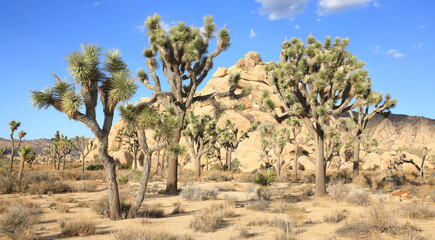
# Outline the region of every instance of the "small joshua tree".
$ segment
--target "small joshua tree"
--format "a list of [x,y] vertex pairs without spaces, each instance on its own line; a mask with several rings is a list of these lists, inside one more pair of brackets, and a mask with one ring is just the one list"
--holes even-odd
[[21,182],[24,170],[24,166],[25,162],[29,160],[33,162],[33,161],[36,157],[36,153],[32,150],[32,146],[28,145],[19,148],[18,153],[20,156],[21,157],[20,166],[18,177],[18,182]]
[[368,70],[362,68],[366,65],[346,50],[349,40],[337,38],[333,42],[328,36],[323,44],[318,41],[313,37],[309,35],[306,46],[300,39],[293,38],[289,41],[285,40],[283,44],[279,63],[269,63],[266,69],[269,73],[270,82],[285,112],[285,116],[298,116],[314,137],[316,153],[316,196],[326,196],[325,167],[325,147],[324,143],[325,133],[335,127],[328,125],[330,119],[338,116],[363,104],[364,96],[371,86]]
[[74,140],[75,146],[79,151],[80,153],[82,164],[82,172],[86,171],[85,170],[85,167],[86,157],[92,150],[96,149],[97,146],[95,144],[93,139],[85,139],[85,137],[84,136],[78,137],[80,136],[76,136]]
[[[11,145],[10,164],[10,171],[12,174],[13,169],[13,165],[15,149],[14,133],[21,125],[21,122],[19,121],[17,122],[13,120],[9,123],[9,127],[11,131],[10,137],[11,141]],[[25,135],[25,131],[24,134],[19,134],[19,144],[17,148],[19,148],[20,147],[21,139]]]
[[235,124],[228,119],[227,118],[223,126],[219,133],[219,138],[218,143],[219,141],[220,146],[226,150],[226,170],[231,170],[232,157],[232,153],[236,150],[241,142],[247,138],[249,138],[249,133],[255,131],[259,124],[259,122],[255,122],[251,124],[250,128],[246,131],[241,130],[240,133],[238,128],[235,127]]
[[116,137],[115,138],[117,142],[121,142],[122,147],[126,149],[130,152],[131,152],[133,156],[133,160],[132,169],[137,169],[137,160],[138,154],[140,150],[140,146],[139,142],[136,128],[131,124],[127,124],[124,128],[119,129]]
[[[56,82],[53,87],[40,91],[31,91],[31,97],[34,107],[41,109],[45,109],[51,106],[57,110],[65,114],[71,119],[84,123],[93,133],[97,142],[98,156],[103,161],[107,177],[108,188],[110,207],[110,218],[113,220],[121,219],[118,186],[116,179],[116,164],[114,160],[108,153],[108,138],[110,130],[112,127],[115,110],[118,103],[127,101],[133,96],[137,88],[135,84],[135,80],[130,78],[130,73],[125,62],[123,61],[119,50],[115,49],[110,50],[105,53],[105,60],[102,65],[100,62],[101,50],[99,46],[91,44],[81,44],[81,51],[77,51],[73,52],[67,56],[68,68],[74,81],[74,85],[67,81],[62,81],[58,76],[53,74],[56,78]],[[98,100],[100,100],[104,117],[101,125],[97,122],[96,113]],[[79,93],[75,90],[79,87]]]
[[[51,149],[54,153],[55,158],[53,158],[55,169],[60,170],[60,165],[63,159],[63,170],[65,170],[65,168],[66,156],[72,152],[75,148],[74,144],[72,140],[68,139],[68,137],[63,135],[58,132],[60,131],[56,131],[55,136],[51,139],[52,143]],[[56,158],[57,160],[57,167],[56,164]]]
[[0,159],[1,161],[6,151],[7,147],[7,145],[5,145],[4,148],[0,148]]
[[353,111],[349,110],[350,117],[345,120],[345,127],[347,131],[352,137],[354,140],[354,149],[353,168],[353,172],[354,176],[359,176],[359,157],[361,142],[364,131],[366,128],[369,120],[377,114],[381,114],[387,117],[389,113],[389,109],[393,108],[397,104],[397,100],[391,98],[391,97],[388,93],[384,99],[381,93],[373,92],[368,88],[367,91],[364,95],[360,96],[360,100],[364,103],[357,107],[357,115],[355,115]]
[[191,111],[187,114],[186,121],[186,127],[182,133],[189,147],[190,152],[195,160],[196,170],[196,177],[199,181],[201,177],[201,171],[202,167],[201,163],[201,159],[204,154],[210,151],[218,139],[218,135],[216,123],[211,116],[207,115],[196,115]]

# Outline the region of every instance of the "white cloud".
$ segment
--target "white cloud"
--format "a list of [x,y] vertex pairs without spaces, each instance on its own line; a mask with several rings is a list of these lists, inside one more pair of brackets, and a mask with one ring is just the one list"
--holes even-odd
[[401,58],[405,57],[405,55],[401,53],[396,49],[391,49],[389,50],[388,50],[387,54],[390,55],[391,55],[395,58]]
[[300,27],[297,23],[294,27],[296,29],[300,29]]
[[421,29],[425,29],[426,27],[426,25],[422,25],[418,28]]
[[305,11],[305,9],[309,0],[255,0],[261,4],[260,14],[265,15],[269,15],[269,20],[275,20],[279,19],[288,18],[292,19],[295,16]]
[[379,7],[377,8],[381,7],[381,5],[378,0],[375,0],[373,4],[374,7]]
[[318,14],[321,15],[327,15],[331,13],[333,13],[356,9],[368,7],[370,2],[374,1],[372,0],[319,0],[318,6],[319,4]]
[[423,43],[419,41],[420,42],[414,43],[414,44],[413,48],[416,49],[421,50],[423,48],[424,44]]
[[98,1],[96,1],[96,2],[91,5],[95,7],[96,7],[100,5],[101,3]]
[[384,53],[384,51],[380,46],[376,46],[375,49],[375,53]]
[[253,29],[254,28],[251,28],[249,38],[255,38],[256,34]]
[[136,29],[138,29],[140,33],[144,33],[145,31],[145,26],[143,25],[141,26],[136,26]]

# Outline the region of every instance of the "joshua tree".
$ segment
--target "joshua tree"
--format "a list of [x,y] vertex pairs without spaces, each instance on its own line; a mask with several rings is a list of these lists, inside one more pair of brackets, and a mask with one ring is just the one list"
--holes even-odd
[[[68,137],[63,135],[58,132],[60,131],[56,131],[55,135],[51,140],[52,142],[51,151],[53,151],[54,158],[53,158],[55,170],[60,170],[60,165],[63,159],[63,170],[65,170],[65,168],[66,156],[72,152],[75,148],[74,144],[72,140],[68,139]],[[57,160],[57,167],[56,164],[56,158]]]
[[32,146],[28,145],[27,145],[18,149],[18,153],[20,156],[21,157],[20,166],[18,177],[18,181],[19,183],[22,179],[24,169],[24,165],[27,160],[31,160],[33,163],[33,161],[36,157],[36,153],[32,150]]
[[75,147],[79,150],[81,158],[82,164],[82,172],[86,171],[85,170],[85,165],[86,157],[92,150],[96,149],[97,146],[94,144],[94,140],[92,138],[91,140],[87,139],[86,140],[84,136],[78,137],[80,136],[76,136],[75,139]]
[[[186,26],[183,22],[179,22],[177,26],[173,26],[167,34],[161,26],[161,17],[156,14],[146,19],[145,26],[148,30],[149,42],[150,48],[145,50],[143,54],[147,59],[146,63],[154,85],[150,84],[147,76],[143,70],[139,70],[138,74],[145,87],[153,91],[153,96],[148,102],[142,104],[148,104],[157,100],[164,105],[173,105],[176,113],[182,123],[174,132],[176,133],[173,139],[173,144],[178,144],[181,138],[181,133],[185,126],[184,121],[187,110],[196,102],[210,101],[215,104],[218,97],[236,97],[235,91],[236,86],[232,85],[228,92],[222,93],[217,92],[206,95],[199,96],[195,94],[198,87],[205,79],[212,67],[214,58],[230,46],[230,39],[229,32],[225,27],[218,32],[217,49],[209,53],[209,41],[215,37],[216,27],[211,16],[204,17],[203,33],[199,28],[191,26]],[[166,192],[169,194],[177,194],[177,173],[178,161],[177,157],[173,156],[169,159],[168,174],[168,182]],[[161,60],[161,66],[164,74],[167,79],[170,86],[170,91],[162,91],[159,77],[156,73],[157,65],[157,59]]]
[[270,161],[269,154],[271,150],[272,152],[272,146],[274,139],[273,135],[275,134],[274,126],[273,126],[269,124],[269,125],[262,126],[260,129],[260,139],[262,150],[264,154],[261,158],[265,164],[266,169],[267,168],[271,166]]
[[271,62],[266,69],[269,73],[270,81],[278,98],[286,114],[281,119],[287,116],[298,116],[308,129],[314,138],[316,153],[316,196],[326,196],[325,173],[325,148],[324,143],[325,133],[334,127],[329,125],[327,121],[361,105],[365,95],[372,85],[368,76],[368,70],[363,69],[364,64],[345,50],[350,40],[337,38],[332,42],[328,36],[323,44],[309,36],[306,45],[299,39],[293,38],[289,41],[285,40],[283,44],[279,63]]
[[347,132],[351,135],[354,140],[354,149],[353,168],[353,172],[354,176],[359,176],[359,155],[361,142],[363,133],[367,126],[368,121],[377,114],[381,114],[385,116],[389,115],[389,109],[393,108],[396,104],[397,100],[391,98],[389,94],[386,95],[385,100],[382,96],[382,93],[373,92],[369,89],[367,89],[367,93],[360,95],[360,99],[364,103],[357,107],[357,115],[355,115],[353,111],[349,109],[349,113],[350,117],[347,120],[345,125]]
[[[15,131],[20,127],[21,123],[20,121],[17,122],[13,120],[9,123],[9,127],[11,131],[10,137],[11,139],[11,145],[10,164],[10,171],[12,174],[13,168],[14,155],[15,149],[15,145],[14,136],[13,136]],[[19,149],[19,146],[18,147]]]
[[7,145],[5,145],[4,148],[0,148],[0,159],[1,161],[6,151],[7,147]]
[[[141,178],[139,191],[135,202],[129,211],[127,215],[128,218],[134,218],[144,199],[151,168],[151,160],[152,154],[156,151],[160,151],[163,147],[168,146],[169,151],[177,156],[180,148],[177,143],[174,147],[171,141],[175,134],[174,131],[181,123],[175,113],[174,108],[169,106],[164,114],[160,114],[155,108],[150,107],[147,105],[140,105],[135,108],[132,104],[128,104],[125,106],[120,106],[121,115],[128,125],[136,129],[140,146],[145,155],[144,159],[142,176]],[[157,143],[152,146],[148,146],[147,139],[146,130],[152,128],[157,128],[160,139],[165,140],[161,143]]]
[[127,124],[124,128],[119,129],[116,138],[115,138],[117,142],[121,142],[121,145],[130,152],[131,152],[133,156],[133,160],[132,169],[137,169],[137,160],[138,154],[140,150],[140,146],[139,142],[136,128],[131,124]]
[[216,123],[211,116],[207,115],[199,116],[201,115],[195,115],[192,110],[187,114],[186,121],[186,127],[182,133],[189,147],[190,152],[195,160],[196,168],[196,177],[199,181],[201,177],[201,159],[204,154],[210,151],[218,139],[218,135]]
[[226,150],[226,169],[231,171],[232,154],[238,147],[241,142],[247,138],[249,138],[249,133],[255,131],[259,124],[259,122],[255,122],[251,124],[250,128],[246,131],[241,130],[240,133],[238,128],[235,128],[235,124],[228,119],[227,118],[222,129],[218,131],[219,133],[219,139],[218,141],[220,146]]
[[[68,68],[73,78],[75,86],[67,81],[62,81],[58,76],[53,74],[57,81],[52,88],[48,88],[42,91],[31,91],[31,97],[33,102],[33,106],[40,109],[52,106],[57,110],[64,113],[71,119],[84,123],[93,133],[97,142],[97,146],[99,158],[103,161],[107,177],[110,206],[110,218],[113,220],[121,219],[120,210],[118,186],[116,179],[116,165],[114,160],[108,153],[108,136],[113,123],[114,112],[118,103],[127,101],[132,97],[137,88],[134,82],[130,77],[130,73],[121,57],[120,51],[116,49],[109,50],[105,54],[105,60],[101,67],[100,61],[101,49],[99,46],[91,44],[81,44],[81,51],[77,51],[73,52],[67,56]],[[96,116],[96,108],[99,97],[101,104],[104,116],[102,127],[98,122]],[[80,88],[79,93],[74,89]],[[84,112],[80,111],[84,105]]]

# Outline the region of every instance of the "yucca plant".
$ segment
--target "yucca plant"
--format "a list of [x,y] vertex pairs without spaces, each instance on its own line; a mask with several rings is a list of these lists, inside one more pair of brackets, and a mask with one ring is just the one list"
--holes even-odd
[[19,183],[22,179],[23,174],[24,170],[24,165],[26,161],[26,160],[34,158],[36,158],[36,153],[32,150],[32,146],[28,145],[27,145],[18,149],[18,153],[20,156],[21,157],[20,166],[18,177],[18,181]]
[[[81,51],[75,51],[67,55],[68,69],[73,81],[61,80],[57,75],[53,74],[56,79],[55,83],[51,88],[47,88],[41,91],[31,91],[31,97],[34,107],[41,109],[52,107],[65,114],[71,119],[84,123],[93,133],[98,144],[97,148],[99,154],[99,158],[103,161],[107,174],[111,212],[110,216],[113,221],[121,218],[120,209],[118,187],[116,180],[116,165],[114,160],[108,153],[108,136],[113,123],[114,112],[118,103],[127,101],[133,96],[136,91],[137,87],[135,83],[135,79],[131,79],[130,74],[126,64],[121,57],[120,51],[116,49],[109,50],[104,54],[105,58],[103,62],[100,61],[102,51],[100,46],[92,44],[81,44]],[[101,125],[97,120],[96,115],[96,108],[98,100],[100,100],[104,117]]]
[[[9,127],[11,131],[10,137],[11,141],[11,145],[10,164],[10,171],[12,174],[13,168],[14,157],[15,149],[15,145],[14,132],[21,126],[21,122],[19,121],[17,122],[13,120],[9,123]],[[21,140],[26,134],[26,132],[22,131],[18,134],[19,138],[19,143],[17,147],[18,148],[19,148],[21,144]]]
[[96,149],[97,146],[94,140],[92,139],[85,139],[85,137],[84,136],[78,137],[80,136],[76,136],[74,140],[75,147],[79,150],[81,158],[82,164],[82,172],[86,171],[85,170],[85,167],[86,157],[92,150]]

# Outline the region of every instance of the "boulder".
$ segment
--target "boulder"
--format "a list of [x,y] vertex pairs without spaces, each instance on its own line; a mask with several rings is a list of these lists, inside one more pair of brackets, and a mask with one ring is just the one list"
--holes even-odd
[[227,75],[227,68],[223,67],[219,67],[216,71],[212,76],[214,78],[221,78]]
[[113,157],[115,161],[117,161],[121,164],[128,164],[133,160],[133,156],[132,155],[128,150],[122,149],[118,151],[113,153],[112,156]]

